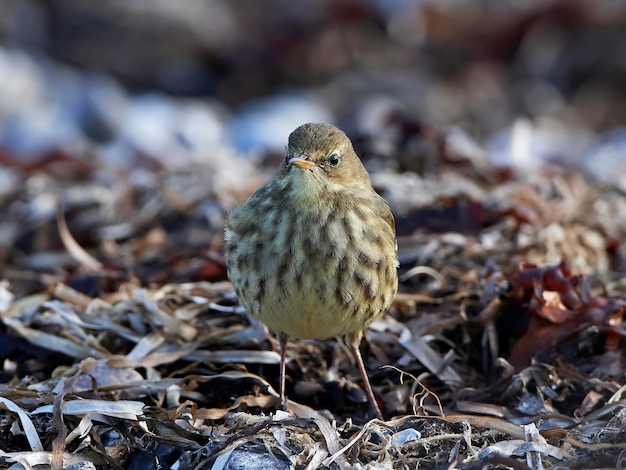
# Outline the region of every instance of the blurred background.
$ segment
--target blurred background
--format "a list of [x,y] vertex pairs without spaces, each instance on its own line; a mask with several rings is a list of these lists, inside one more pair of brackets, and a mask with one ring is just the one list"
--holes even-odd
[[[72,232],[85,248],[109,240],[124,240],[160,225],[168,235],[184,216],[197,215],[213,228],[188,232],[176,242],[189,244],[220,238],[224,214],[273,175],[290,131],[306,121],[329,121],[345,129],[372,174],[375,186],[388,198],[397,216],[408,215],[445,190],[485,198],[478,184],[528,178],[541,172],[574,172],[623,192],[626,188],[626,53],[626,3],[613,0],[562,0],[526,2],[494,0],[415,1],[405,0],[267,0],[177,0],[0,0],[0,195],[6,215],[0,234],[0,262],[23,263],[18,255],[60,248],[55,228],[41,229],[54,220],[55,197],[64,201]],[[472,166],[471,184],[442,174]],[[57,257],[28,258],[28,266],[59,266]],[[399,219],[400,234],[412,234],[416,224]],[[153,189],[166,207],[148,204]]]
[[[624,148],[622,127],[626,119],[626,4],[613,0],[581,1],[576,0],[524,2],[487,0],[425,1],[395,0],[280,1],[128,0],[41,0],[1,0],[0,7],[0,143],[8,158],[36,159],[51,151],[78,152],[128,165],[139,152],[169,165],[190,158],[205,158],[220,145],[241,152],[281,152],[289,131],[306,120],[330,121],[342,126],[376,156],[391,156],[400,139],[419,135],[427,126],[454,127],[487,150],[486,156],[498,165],[529,168],[546,162],[590,166],[613,147]],[[511,139],[523,139],[511,148]]]

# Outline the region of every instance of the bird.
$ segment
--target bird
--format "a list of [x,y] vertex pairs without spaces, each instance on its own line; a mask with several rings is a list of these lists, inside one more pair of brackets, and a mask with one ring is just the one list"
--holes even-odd
[[321,339],[345,336],[360,372],[372,414],[382,419],[382,414],[372,389],[360,350],[364,329],[390,308],[398,290],[398,252],[393,214],[387,201],[374,190],[369,175],[345,133],[333,125],[324,123],[307,123],[296,128],[289,136],[284,160],[273,179],[254,193],[247,202],[236,208],[227,216],[224,235],[225,258],[228,276],[241,303],[252,317],[258,319],[278,336],[280,348],[279,391],[281,408],[287,409],[288,402],[285,391],[285,363],[288,338]]

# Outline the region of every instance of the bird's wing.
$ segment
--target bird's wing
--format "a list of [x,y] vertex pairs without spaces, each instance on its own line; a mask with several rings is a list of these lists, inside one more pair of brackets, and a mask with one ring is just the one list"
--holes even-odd
[[396,234],[395,225],[395,220],[392,212],[386,200],[379,195],[376,199],[375,208],[378,215],[389,225],[395,237]]

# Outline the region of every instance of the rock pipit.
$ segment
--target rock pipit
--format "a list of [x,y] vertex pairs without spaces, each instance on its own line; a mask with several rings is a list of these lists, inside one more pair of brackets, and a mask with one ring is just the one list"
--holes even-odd
[[261,321],[279,335],[281,350],[280,379],[281,406],[287,407],[285,393],[285,353],[287,337],[322,339],[345,335],[360,371],[373,413],[382,416],[373,393],[359,349],[364,329],[389,308],[397,291],[397,248],[393,215],[386,201],[374,191],[369,176],[345,134],[332,125],[310,123],[298,127],[289,137],[285,159],[273,180],[258,190],[248,201],[229,215],[225,231],[225,243],[228,274],[239,299],[250,314]]

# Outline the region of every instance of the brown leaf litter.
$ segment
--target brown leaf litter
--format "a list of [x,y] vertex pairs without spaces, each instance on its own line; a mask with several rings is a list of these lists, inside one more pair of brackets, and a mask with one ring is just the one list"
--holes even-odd
[[[219,254],[219,227],[198,225],[192,195],[183,205],[144,194],[124,209],[138,225],[103,218],[95,228],[103,232],[124,228],[125,235],[113,241],[89,242],[81,217],[94,221],[94,207],[68,204],[67,187],[50,185],[50,193],[65,203],[63,212],[52,211],[41,226],[58,221],[60,238],[38,239],[36,252],[6,253],[0,296],[1,335],[4,360],[0,393],[0,456],[4,462],[67,468],[89,462],[96,468],[141,468],[145,461],[183,468],[228,468],[228,460],[242,452],[271,458],[279,468],[507,468],[616,466],[625,447],[624,322],[625,286],[618,272],[623,263],[614,241],[622,238],[626,225],[611,220],[624,199],[606,188],[597,188],[575,175],[528,182],[493,180],[491,188],[479,189],[472,174],[465,173],[467,193],[461,196],[434,194],[421,208],[408,203],[399,214],[402,288],[390,313],[367,329],[364,351],[373,386],[388,421],[366,420],[366,399],[346,346],[332,341],[291,341],[288,347],[289,413],[277,411],[277,341],[239,306],[224,273]],[[593,212],[590,208],[600,198],[616,211]],[[460,224],[456,216],[471,206],[471,220]],[[170,226],[155,224],[160,212]],[[418,225],[423,217],[433,217],[433,224]]]

